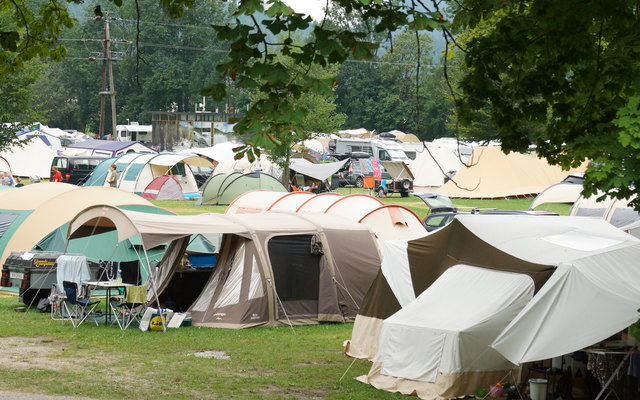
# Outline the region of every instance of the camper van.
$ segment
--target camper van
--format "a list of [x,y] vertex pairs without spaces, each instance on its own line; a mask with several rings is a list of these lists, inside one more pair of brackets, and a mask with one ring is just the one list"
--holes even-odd
[[117,125],[116,130],[117,140],[122,141],[138,141],[142,143],[151,143],[152,139],[152,125],[139,125],[138,122],[132,122],[127,125]]
[[329,147],[335,154],[341,154],[363,152],[370,154],[372,157],[382,161],[402,161],[408,164],[411,162],[398,142],[387,140],[375,139],[341,138],[330,140]]

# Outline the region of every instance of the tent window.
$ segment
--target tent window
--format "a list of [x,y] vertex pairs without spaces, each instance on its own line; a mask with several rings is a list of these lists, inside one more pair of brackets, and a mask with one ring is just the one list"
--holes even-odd
[[303,300],[317,300],[319,296],[319,276],[321,256],[312,254],[311,249],[313,235],[294,235],[292,236],[281,236],[273,238],[269,241],[268,248],[269,255],[272,266],[277,294],[282,301]]
[[178,163],[171,167],[170,172],[171,175],[175,175],[186,176],[185,168],[185,164],[183,163]]
[[240,299],[241,284],[244,268],[245,248],[245,244],[243,243],[234,254],[231,269],[225,283],[223,288],[215,305],[215,308],[218,308],[239,303]]
[[614,212],[611,218],[610,223],[616,227],[620,228],[621,227],[629,224],[639,219],[639,213],[633,209],[629,208],[617,208]]
[[260,298],[265,296],[263,285],[263,281],[260,273],[258,267],[255,257],[253,257],[250,284],[248,296],[249,300]]
[[10,227],[13,222],[18,216],[18,214],[8,213],[0,213],[0,239]]
[[146,164],[132,164],[128,169],[124,178],[125,181],[135,181],[145,165]]

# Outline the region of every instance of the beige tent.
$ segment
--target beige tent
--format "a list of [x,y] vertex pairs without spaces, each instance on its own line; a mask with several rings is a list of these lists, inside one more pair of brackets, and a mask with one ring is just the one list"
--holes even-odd
[[512,153],[504,154],[500,146],[490,146],[486,147],[476,147],[466,166],[459,171],[452,180],[443,185],[437,192],[452,198],[470,198],[485,199],[536,195],[549,186],[560,182],[570,174],[576,172],[582,172],[586,169],[582,167],[568,171],[562,171],[559,167],[549,165],[546,160],[539,158],[533,154]]
[[204,214],[192,216],[155,215],[121,210],[107,206],[94,206],[78,214],[70,224],[70,239],[117,228],[120,241],[139,233],[145,249],[171,241],[157,272],[149,281],[161,298],[178,264],[191,234],[224,233],[216,269],[190,310],[195,326],[236,328],[350,321],[355,317],[363,297],[379,268],[380,259],[373,235],[366,227],[350,221],[323,215],[306,215],[283,213],[264,213],[258,218],[253,215]]
[[270,210],[277,211],[294,211],[306,200],[315,196],[309,192],[277,192],[265,190],[254,190],[243,193],[231,202],[225,211],[225,214],[240,214],[265,212]]
[[151,203],[137,195],[117,189],[108,187],[83,187],[62,183],[39,183],[0,192],[0,208],[5,216],[14,216],[6,230],[13,233],[0,237],[1,265],[12,251],[29,251],[42,239],[56,229],[70,221],[77,213],[85,208],[98,203],[114,206],[135,205],[154,207]]
[[637,321],[640,270],[636,267],[640,249],[640,241],[601,220],[575,217],[539,217],[523,215],[458,215],[452,223],[426,236],[411,240],[386,241],[380,273],[367,294],[353,328],[352,340],[345,345],[347,354],[376,361],[369,374],[359,379],[385,390],[417,395],[423,399],[438,400],[474,395],[477,388],[499,382],[522,363],[547,359],[576,351],[605,339]]
[[[609,222],[616,227],[621,228],[629,226],[640,219],[640,214],[627,204],[635,198],[635,195],[629,199],[616,199],[610,196],[606,196],[601,191],[588,198],[581,195],[570,210],[570,216],[585,216],[601,218]],[[602,200],[598,200],[602,197]]]
[[419,187],[423,187],[427,188],[444,186],[446,174],[453,175],[464,166],[460,159],[451,148],[429,144],[427,150],[423,147],[416,152],[416,157],[410,165],[409,168],[414,176],[414,190]]
[[353,194],[345,196],[331,192],[315,195],[308,192],[301,192],[281,193],[257,190],[240,195],[227,209],[226,214],[241,214],[271,211],[285,211],[308,215],[319,214],[330,215],[367,225],[379,240],[407,238],[412,238],[424,234],[425,230],[418,216],[410,210],[400,206],[386,206],[377,198],[363,194]]

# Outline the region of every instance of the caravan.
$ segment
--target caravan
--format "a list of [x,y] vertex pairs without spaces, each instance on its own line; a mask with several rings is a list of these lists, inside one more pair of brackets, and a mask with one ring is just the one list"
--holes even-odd
[[152,125],[141,125],[137,122],[132,122],[127,125],[116,125],[116,140],[121,141],[138,141],[142,143],[151,143],[152,139]]
[[363,152],[368,153],[372,157],[384,161],[402,161],[408,165],[411,161],[402,148],[400,144],[394,141],[377,139],[364,139],[338,138],[330,140],[329,149],[336,154],[341,154],[359,152]]

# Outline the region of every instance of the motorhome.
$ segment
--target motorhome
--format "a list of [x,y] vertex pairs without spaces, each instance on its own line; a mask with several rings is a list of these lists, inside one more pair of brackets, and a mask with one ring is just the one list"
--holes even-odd
[[372,139],[362,139],[338,138],[332,140],[329,144],[329,148],[336,154],[342,154],[360,152],[369,153],[372,157],[382,161],[402,161],[409,165],[411,161],[403,150],[399,143],[390,140]]
[[141,125],[136,122],[131,122],[130,124],[124,125],[116,125],[116,139],[120,141],[138,141],[142,143],[151,143],[152,139],[152,125]]

